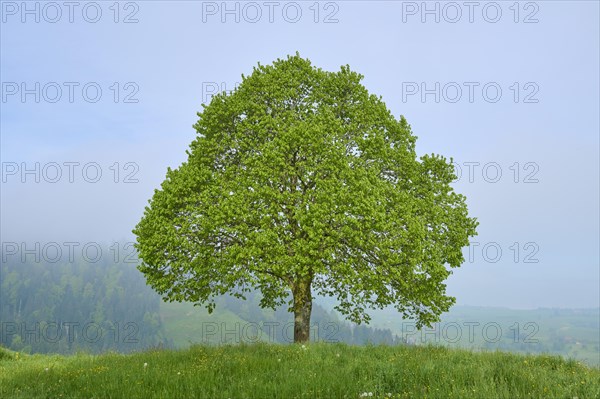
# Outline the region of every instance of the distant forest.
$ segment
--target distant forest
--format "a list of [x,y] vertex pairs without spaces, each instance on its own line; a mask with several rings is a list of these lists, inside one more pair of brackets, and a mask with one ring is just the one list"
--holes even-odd
[[[57,353],[66,354],[81,351],[96,353],[108,351],[128,352],[156,347],[175,347],[173,340],[168,334],[161,312],[161,297],[146,285],[142,274],[130,263],[116,263],[111,259],[101,259],[93,264],[82,259],[67,263],[36,262],[32,259],[23,263],[18,259],[1,264],[0,270],[0,345],[15,350],[31,353]],[[389,330],[376,329],[365,326],[353,326],[346,322],[340,321],[336,315],[314,303],[312,324],[326,328],[319,335],[321,339],[327,338],[327,328],[335,341],[357,344],[374,343],[398,344],[402,341]],[[258,293],[250,293],[245,301],[226,296],[218,298],[215,313],[229,311],[245,321],[255,323],[288,323],[293,319],[285,307],[275,311],[260,308],[258,304],[260,297]],[[274,335],[274,342],[289,342],[279,328]],[[263,336],[273,336],[273,331],[265,331]],[[203,337],[198,337],[197,342],[201,342]]]
[[29,352],[49,353],[72,353],[83,350],[96,353],[111,350],[123,352],[166,343],[158,311],[161,298],[146,286],[140,272],[132,264],[116,264],[101,260],[96,263],[90,263],[82,260],[71,263],[23,263],[17,262],[3,264],[0,270],[0,344],[11,349]]

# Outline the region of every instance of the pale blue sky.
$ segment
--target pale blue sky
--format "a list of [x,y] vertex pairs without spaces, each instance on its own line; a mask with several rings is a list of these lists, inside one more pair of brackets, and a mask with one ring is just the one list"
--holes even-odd
[[[297,51],[323,69],[336,70],[345,63],[365,76],[364,85],[373,93],[381,96],[395,115],[405,115],[418,138],[417,149],[420,154],[435,152],[454,158],[464,173],[455,187],[467,196],[471,212],[481,223],[472,262],[468,260],[449,280],[449,290],[460,304],[517,307],[599,307],[599,2],[587,1],[497,2],[478,2],[469,23],[469,9],[458,1],[462,17],[455,24],[445,21],[456,17],[456,9],[444,2],[427,2],[428,9],[440,9],[440,23],[435,23],[433,14],[421,15],[422,2],[369,1],[329,2],[278,2],[270,24],[268,5],[256,1],[263,17],[253,24],[256,7],[239,2],[239,24],[231,13],[221,22],[221,2],[165,1],[121,2],[116,24],[113,1],[96,3],[103,13],[96,24],[84,20],[95,18],[95,6],[83,1],[73,10],[73,23],[69,22],[69,9],[63,5],[57,23],[56,9],[44,2],[27,2],[29,9],[39,8],[40,23],[35,23],[35,14],[23,14],[20,2],[1,1],[1,154],[3,166],[1,228],[2,242],[46,242],[132,240],[130,231],[139,220],[146,202],[163,179],[167,166],[176,167],[185,159],[185,150],[196,134],[192,127],[203,99],[203,87],[214,82],[230,89],[259,62],[268,63]],[[9,174],[10,167],[24,163],[32,169],[37,161],[50,174],[36,184],[33,175]],[[99,183],[88,183],[81,176],[81,166],[96,161],[103,173]],[[80,88],[92,81],[103,90],[98,103],[87,103]],[[432,90],[440,83],[440,103],[429,93],[423,103],[419,93],[410,96],[407,90],[424,84]],[[21,101],[21,83],[32,89],[40,82],[40,103],[30,93]],[[63,176],[56,184],[45,181],[54,177],[51,161],[62,165]],[[80,162],[71,184],[64,162]],[[488,259],[495,257],[495,247],[501,247],[502,255],[495,264],[481,256],[487,242]],[[55,103],[45,101],[56,96],[51,81],[62,87],[62,98]],[[468,178],[468,162],[479,162],[471,183]],[[498,102],[489,102],[496,86],[503,90]],[[77,82],[71,104],[66,82]],[[139,182],[126,184],[121,182],[130,171]],[[114,162],[119,162],[119,183],[114,183]],[[303,12],[297,23],[291,23],[297,6]],[[462,87],[462,97],[452,104],[456,87]],[[139,89],[132,97],[138,103],[123,103],[124,97]],[[486,182],[494,179],[497,166],[503,174],[497,183]],[[499,7],[502,14],[496,23],[489,22]],[[131,12],[138,23],[121,22]],[[474,87],[473,103],[469,101],[469,84]],[[489,83],[488,97],[483,98],[482,87]],[[539,263],[523,263],[528,254]],[[515,263],[515,241],[521,250]],[[323,23],[329,14],[337,23]],[[124,169],[128,161],[140,168]],[[112,97],[119,86],[119,103]],[[216,15],[202,14],[218,8]],[[515,161],[521,173],[515,177]],[[485,163],[489,174],[481,175]],[[231,10],[237,2],[227,2]]]

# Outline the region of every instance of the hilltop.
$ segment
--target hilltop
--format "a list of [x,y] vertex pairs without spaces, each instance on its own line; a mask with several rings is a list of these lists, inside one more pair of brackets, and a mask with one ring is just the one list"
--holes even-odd
[[279,345],[262,343],[253,345],[196,346],[183,350],[154,350],[130,354],[76,355],[22,355],[2,350],[0,354],[0,396],[4,398],[59,397],[146,398],[192,397],[199,398],[357,398],[361,397],[384,398],[412,398],[416,397],[439,398],[596,398],[600,396],[600,370],[554,356],[529,356],[499,352],[474,353],[464,350],[430,346],[351,346],[344,344]]

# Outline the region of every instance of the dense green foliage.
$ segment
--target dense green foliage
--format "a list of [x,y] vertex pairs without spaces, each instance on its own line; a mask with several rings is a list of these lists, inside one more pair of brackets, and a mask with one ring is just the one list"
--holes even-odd
[[351,398],[367,397],[378,398],[487,398],[597,398],[600,394],[600,371],[586,367],[576,362],[548,356],[526,356],[501,353],[478,353],[434,347],[378,346],[356,347],[337,344],[281,345],[263,345],[245,346],[198,346],[182,351],[153,351],[128,355],[109,354],[100,356],[80,355],[66,357],[38,355],[0,360],[0,397],[23,398],[93,397],[110,398]]
[[476,220],[468,216],[465,197],[454,192],[450,184],[455,178],[452,162],[439,155],[416,156],[416,139],[404,117],[395,118],[380,98],[370,94],[361,83],[362,76],[344,65],[339,72],[323,71],[297,55],[266,66],[260,65],[232,92],[214,96],[201,113],[195,127],[198,134],[187,153],[189,158],[179,168],[167,171],[166,179],[155,193],[135,231],[139,256],[144,261],[140,267],[150,285],[167,299],[205,304],[211,310],[215,305],[214,298],[229,291],[241,297],[252,288],[262,291],[261,306],[273,308],[286,302],[294,312],[300,341],[306,341],[313,292],[338,299],[337,311],[356,323],[370,320],[367,309],[393,305],[402,314],[428,326],[454,303],[454,298],[446,295],[445,278],[464,261],[462,249],[475,234]]

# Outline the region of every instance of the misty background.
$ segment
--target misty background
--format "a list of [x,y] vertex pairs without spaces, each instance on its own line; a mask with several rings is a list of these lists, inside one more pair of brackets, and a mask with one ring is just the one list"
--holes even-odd
[[587,1],[556,1],[479,3],[473,10],[458,2],[458,8],[443,2],[349,1],[323,2],[280,2],[271,10],[264,3],[226,2],[153,1],[80,3],[71,11],[59,3],[58,11],[42,2],[1,2],[0,42],[2,95],[0,106],[0,152],[2,168],[0,228],[3,262],[35,261],[27,249],[52,258],[59,247],[63,263],[72,249],[80,256],[83,248],[117,245],[103,256],[125,258],[131,253],[132,229],[140,219],[147,201],[165,177],[166,169],[180,165],[195,134],[192,124],[216,88],[230,90],[259,63],[266,64],[296,52],[325,70],[337,70],[344,64],[365,76],[363,83],[370,92],[381,96],[396,117],[404,114],[417,137],[417,154],[436,153],[453,158],[461,169],[455,189],[467,196],[470,214],[479,219],[479,234],[465,251],[466,262],[448,279],[448,291],[460,305],[507,307],[518,309],[553,308],[596,308],[600,303],[599,244],[599,3]]

